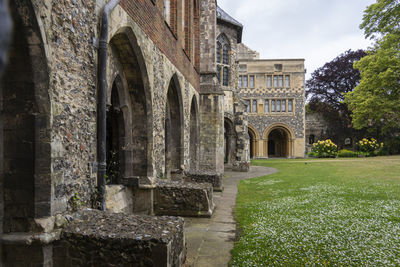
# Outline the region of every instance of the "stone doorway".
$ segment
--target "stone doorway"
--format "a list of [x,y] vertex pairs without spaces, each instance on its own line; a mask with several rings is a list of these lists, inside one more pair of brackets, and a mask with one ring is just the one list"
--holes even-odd
[[121,109],[116,80],[113,84],[111,94],[111,104],[108,108],[107,113],[107,142],[106,146],[107,164],[107,176],[106,180],[107,184],[120,184],[123,176],[124,176],[124,171],[123,169],[125,160],[124,159],[124,152],[123,148],[124,144],[125,130],[123,114]]
[[[152,120],[151,97],[148,91],[148,79],[143,57],[140,48],[138,47],[136,38],[130,28],[122,28],[110,39],[111,57],[114,62],[112,67],[116,75],[114,81],[111,81],[113,85],[108,92],[108,102],[110,106],[107,124],[113,125],[111,130],[107,131],[113,136],[108,139],[110,144],[107,148],[115,151],[119,151],[119,155],[114,157],[119,160],[120,168],[120,179],[139,178],[143,183],[147,183],[148,177],[153,175],[152,160]],[[107,157],[112,156],[107,150]]]
[[268,157],[288,157],[290,156],[289,145],[289,136],[287,132],[282,128],[276,128],[278,129],[274,129],[269,133],[268,138]]
[[199,130],[198,111],[196,98],[197,97],[193,96],[191,104],[190,113],[190,148],[189,152],[190,162],[190,170],[193,171],[197,170],[198,166],[198,145],[199,139],[198,141]]
[[250,140],[249,148],[250,152],[250,158],[254,158],[256,155],[256,135],[254,131],[254,130],[249,127],[248,130],[248,132]]
[[10,11],[14,26],[9,55],[9,59],[0,84],[1,117],[0,122],[0,187],[0,205],[1,209],[0,214],[0,233],[25,232],[32,230],[34,219],[51,215],[52,184],[50,166],[51,162],[50,155],[50,103],[48,91],[49,87],[47,65],[43,41],[33,8],[31,3],[27,1],[10,1]]
[[183,143],[182,136],[182,123],[183,119],[182,108],[180,93],[180,88],[178,79],[175,74],[170,82],[168,89],[166,101],[165,118],[165,177],[169,179],[171,178],[174,179],[181,173],[182,169]]
[[236,144],[236,134],[234,128],[233,122],[228,118],[224,118],[224,153],[225,151],[224,159],[224,163],[228,165],[230,165],[234,162],[235,158]]

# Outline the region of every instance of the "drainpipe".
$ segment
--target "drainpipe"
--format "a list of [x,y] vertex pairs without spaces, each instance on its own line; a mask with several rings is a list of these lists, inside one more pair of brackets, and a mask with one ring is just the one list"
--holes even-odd
[[109,17],[114,8],[119,4],[120,0],[110,0],[104,7],[101,19],[101,25],[98,55],[98,83],[97,128],[97,155],[98,163],[97,182],[101,205],[101,210],[105,211],[105,188],[106,180],[105,182],[106,168],[106,111],[107,89],[107,60],[108,38],[108,33]]

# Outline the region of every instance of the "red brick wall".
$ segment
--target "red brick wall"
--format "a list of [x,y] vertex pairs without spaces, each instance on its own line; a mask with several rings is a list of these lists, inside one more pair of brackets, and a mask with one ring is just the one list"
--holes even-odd
[[[199,88],[199,75],[195,67],[199,66],[199,49],[195,49],[195,63],[190,61],[190,60],[185,54],[184,49],[182,46],[181,41],[178,41],[167,25],[164,20],[162,11],[157,6],[153,4],[151,0],[122,0],[120,5],[151,39],[161,51],[177,68],[193,86],[197,91]],[[194,26],[195,40],[198,42],[199,35],[198,22],[194,21]],[[175,1],[171,1],[171,8],[172,6]],[[171,19],[173,13],[171,9]],[[197,15],[197,20],[200,18]]]

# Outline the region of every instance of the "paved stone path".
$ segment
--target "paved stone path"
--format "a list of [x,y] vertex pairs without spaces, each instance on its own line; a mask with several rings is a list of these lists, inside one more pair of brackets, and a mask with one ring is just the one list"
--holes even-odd
[[254,166],[253,165],[248,173],[232,172],[225,172],[223,181],[224,187],[224,192],[214,192],[214,201],[216,205],[216,210],[211,218],[185,218],[185,231],[187,246],[187,255],[186,266],[196,267],[227,266],[231,258],[231,251],[234,245],[235,238],[236,224],[233,215],[236,200],[238,180],[247,179],[271,174],[276,172],[277,170],[273,168]]

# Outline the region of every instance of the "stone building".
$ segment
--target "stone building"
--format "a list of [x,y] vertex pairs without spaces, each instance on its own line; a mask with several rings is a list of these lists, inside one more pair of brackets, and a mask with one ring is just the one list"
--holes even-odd
[[296,157],[304,157],[305,149],[305,76],[304,59],[259,59],[258,53],[241,44],[238,50],[238,84],[240,89],[239,96],[246,102],[248,115],[248,132],[250,140],[250,154],[252,158],[285,157],[289,158]]
[[217,7],[217,26],[216,53],[217,75],[218,80],[222,88],[224,95],[224,134],[225,168],[241,171],[248,171],[250,164],[247,128],[247,116],[245,103],[239,98],[239,90],[237,83],[238,66],[237,61],[238,48],[242,38],[243,25],[237,21],[219,7]]
[[[211,216],[214,206],[211,192],[223,189],[224,151],[225,93],[217,78],[216,52],[217,36],[217,8],[215,0],[90,0],[57,1],[47,0],[9,0],[9,10],[13,23],[13,32],[8,53],[8,60],[0,85],[1,92],[0,155],[0,200],[1,266],[92,266],[111,262],[116,265],[181,266],[185,257],[183,219],[176,217],[153,217],[155,215]],[[236,141],[237,151],[229,162],[240,170],[248,170],[245,141]],[[236,116],[232,110],[229,119],[235,124],[237,137],[245,136],[245,113]],[[88,209],[98,208],[115,212],[122,212],[126,215]],[[236,107],[241,105],[236,99],[231,106]]]
[[329,138],[328,133],[328,125],[321,114],[317,113],[310,112],[306,112],[306,124],[305,137],[306,135],[305,144],[306,153],[311,152],[313,143],[314,143],[320,140],[324,140],[328,138]]

